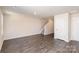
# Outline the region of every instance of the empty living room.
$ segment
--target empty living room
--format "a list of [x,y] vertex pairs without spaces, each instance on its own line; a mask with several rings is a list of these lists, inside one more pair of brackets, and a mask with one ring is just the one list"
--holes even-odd
[[0,6],[0,53],[79,53],[79,6]]

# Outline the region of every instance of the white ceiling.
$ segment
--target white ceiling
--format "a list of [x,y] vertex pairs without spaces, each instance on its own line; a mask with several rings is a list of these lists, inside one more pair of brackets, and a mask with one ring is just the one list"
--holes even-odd
[[52,16],[63,13],[68,12],[72,13],[75,12],[79,12],[79,6],[8,6],[10,7],[6,6],[1,8],[3,8],[3,10],[6,10],[16,12],[23,13],[29,15],[33,15],[37,17],[47,17]]

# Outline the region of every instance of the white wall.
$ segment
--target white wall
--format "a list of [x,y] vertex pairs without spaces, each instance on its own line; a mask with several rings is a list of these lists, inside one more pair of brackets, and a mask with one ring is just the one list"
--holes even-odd
[[68,23],[69,17],[68,19],[69,15],[68,13],[64,13],[64,14],[55,15],[54,20],[54,38],[63,40],[67,42],[69,41],[68,38]]
[[76,40],[74,41],[79,41],[79,13],[74,13],[72,14],[64,14],[56,15],[54,21],[54,28],[55,36],[54,34],[55,38],[61,39],[65,41]]
[[1,11],[0,9],[0,51],[4,40],[3,39],[3,15]]
[[79,13],[75,14],[72,14],[71,17],[71,40],[74,40],[79,41]]
[[7,14],[9,15],[5,14],[4,17],[4,33],[5,39],[9,39],[21,37],[32,35],[39,34],[41,33],[41,28],[42,24],[40,19],[39,18],[35,18],[30,16],[19,14],[15,14],[17,13],[13,14]]
[[44,35],[46,35],[54,33],[54,19],[48,19],[48,23],[45,25],[44,30]]

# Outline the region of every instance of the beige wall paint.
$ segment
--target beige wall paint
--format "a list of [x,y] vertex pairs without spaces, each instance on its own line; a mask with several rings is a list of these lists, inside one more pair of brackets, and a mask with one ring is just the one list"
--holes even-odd
[[44,35],[46,35],[54,33],[54,19],[50,19],[52,18],[48,19],[48,23],[45,25],[44,30]]
[[29,16],[20,14],[11,14],[9,15],[5,15],[4,18],[4,33],[5,39],[10,39],[14,38],[27,36],[31,35],[40,34],[41,30],[40,32],[41,26],[41,20],[40,19]]
[[[4,14],[4,34],[5,40],[8,39],[16,38],[21,37],[33,35],[37,34],[41,34],[43,26],[44,26],[47,21],[47,19],[45,19],[35,18],[35,17],[22,14],[11,12],[6,12],[9,14]],[[45,27],[45,29],[44,27],[45,31],[44,34],[48,34],[52,33],[54,29],[53,26],[53,19],[51,22],[51,18],[48,23]]]
[[[14,13],[10,13],[12,14],[4,14],[4,34],[5,40],[8,39],[16,38],[21,37],[33,35],[38,34],[40,34],[42,30],[42,28],[46,20],[38,18],[36,18],[31,16],[20,14]],[[51,25],[49,24],[47,25],[51,27]],[[46,33],[50,34],[48,32],[52,31],[51,30]],[[51,22],[50,21],[50,23],[51,23]]]

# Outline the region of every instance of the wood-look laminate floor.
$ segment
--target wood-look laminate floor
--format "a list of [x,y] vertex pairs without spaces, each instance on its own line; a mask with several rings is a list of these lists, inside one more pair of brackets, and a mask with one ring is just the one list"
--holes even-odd
[[[79,42],[73,42],[73,41],[69,43],[67,43],[64,41],[57,39],[53,39],[53,35],[49,35],[45,36],[41,35],[35,35],[31,36],[19,38],[9,40],[5,40],[3,44],[1,52],[4,53],[71,53],[73,49],[73,52],[79,52],[78,48],[79,48],[78,44],[79,46]],[[70,44],[75,45],[77,46],[74,47],[70,46]],[[75,48],[77,49],[74,49]]]

